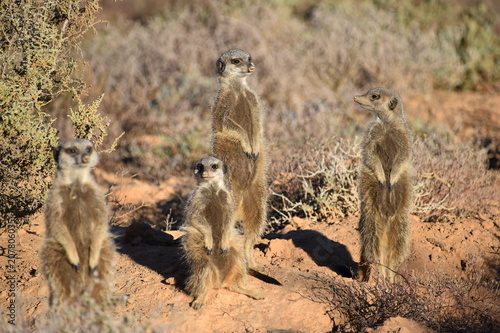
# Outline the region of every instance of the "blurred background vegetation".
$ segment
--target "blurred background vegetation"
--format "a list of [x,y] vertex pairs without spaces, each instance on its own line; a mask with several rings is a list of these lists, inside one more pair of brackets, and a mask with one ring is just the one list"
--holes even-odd
[[[158,183],[172,176],[189,174],[190,163],[209,152],[210,109],[217,90],[214,63],[220,54],[230,48],[242,48],[252,53],[257,69],[248,82],[260,95],[265,109],[265,131],[271,152],[270,179],[273,195],[271,207],[278,221],[291,213],[318,219],[351,214],[357,209],[354,172],[358,156],[356,145],[369,116],[355,111],[351,97],[378,85],[394,89],[404,96],[441,90],[497,90],[500,77],[500,9],[494,1],[396,0],[331,1],[293,0],[218,1],[214,0],[73,1],[67,0],[39,1],[2,1],[2,11],[15,16],[4,15],[1,22],[1,84],[2,132],[13,131],[12,121],[17,121],[23,125],[2,139],[2,207],[11,196],[8,183],[20,188],[24,183],[37,184],[38,190],[29,195],[38,199],[9,209],[29,214],[40,207],[53,170],[49,151],[57,142],[75,136],[75,117],[69,118],[70,109],[79,111],[79,99],[93,107],[91,114],[99,118],[92,124],[107,124],[103,131],[96,125],[83,131],[90,135],[101,135],[103,145],[109,147],[124,132],[114,152],[101,156],[101,166],[111,173],[122,170],[141,179]],[[422,148],[422,163],[441,163],[440,148],[444,145],[473,156],[470,167],[482,170],[481,181],[490,182],[492,176],[486,173],[484,152],[470,142],[466,147],[456,146],[446,127],[438,130],[421,121],[411,125]],[[445,182],[430,176],[416,180],[420,195],[417,209],[428,212],[443,207],[441,199],[453,196]],[[29,83],[14,83],[15,89],[7,87],[10,81],[31,77],[31,69],[42,70],[44,77]],[[24,159],[22,171],[3,171],[20,164],[19,159],[10,159],[13,150]],[[45,23],[44,29],[35,28],[37,24],[25,24],[35,19]],[[324,160],[325,152],[331,152],[338,161]],[[38,9],[17,11],[21,3]],[[19,172],[31,176],[19,179]],[[40,30],[51,34],[39,37]],[[296,151],[308,152],[298,157]],[[82,113],[81,122],[89,118]],[[84,34],[89,28],[95,32]]]

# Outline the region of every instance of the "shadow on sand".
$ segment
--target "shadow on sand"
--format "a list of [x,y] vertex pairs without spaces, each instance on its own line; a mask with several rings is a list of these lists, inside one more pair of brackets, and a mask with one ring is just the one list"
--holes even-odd
[[331,240],[319,232],[312,230],[294,230],[285,234],[280,238],[292,240],[295,246],[304,250],[317,265],[327,267],[339,275],[343,277],[351,278],[355,277],[358,267],[357,263],[353,261],[352,257],[346,246],[337,242]]
[[128,256],[139,265],[146,267],[156,272],[163,277],[162,283],[166,283],[166,280],[173,277],[176,285],[179,289],[184,289],[184,281],[187,273],[182,261],[182,253],[179,241],[174,240],[172,236],[159,230],[151,229],[148,232],[157,234],[155,238],[162,239],[166,237],[170,237],[171,242],[165,242],[161,244],[148,243],[139,241],[134,244],[126,240],[126,236],[127,228],[123,227],[112,227],[111,231],[115,238],[118,253],[124,254]]

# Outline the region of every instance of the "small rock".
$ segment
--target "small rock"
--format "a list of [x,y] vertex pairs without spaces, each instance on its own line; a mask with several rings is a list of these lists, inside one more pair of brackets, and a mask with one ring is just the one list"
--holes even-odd
[[305,229],[309,228],[310,224],[310,221],[305,219],[300,218],[296,216],[294,216],[291,221],[291,225],[295,227],[297,229]]
[[168,277],[170,278],[165,279],[165,284],[170,285],[175,285],[175,278],[173,277]]

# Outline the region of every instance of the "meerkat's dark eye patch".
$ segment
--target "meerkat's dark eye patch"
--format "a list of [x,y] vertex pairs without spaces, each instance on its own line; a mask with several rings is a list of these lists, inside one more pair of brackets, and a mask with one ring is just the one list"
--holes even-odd
[[217,170],[218,168],[218,164],[212,164],[211,167],[212,170]]
[[73,155],[77,153],[77,149],[72,147],[68,148],[65,149],[65,150],[67,154]]
[[231,59],[231,63],[237,65],[235,64],[239,64],[241,61],[238,59]]
[[393,99],[389,102],[389,106],[388,104],[390,110],[394,110],[396,107],[398,103],[397,99],[393,98],[395,99]]
[[199,163],[197,165],[196,163],[195,170],[195,171],[199,172],[203,172],[204,171],[204,167],[203,164]]
[[89,153],[91,153],[93,149],[93,148],[89,146],[89,147],[86,148],[86,152]]
[[375,93],[371,95],[370,98],[373,102],[374,101],[380,99],[380,95]]

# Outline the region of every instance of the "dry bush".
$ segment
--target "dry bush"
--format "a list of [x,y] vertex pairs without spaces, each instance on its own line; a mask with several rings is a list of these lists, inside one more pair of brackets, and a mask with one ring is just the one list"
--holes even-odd
[[[38,210],[43,204],[54,166],[52,159],[52,148],[57,145],[57,132],[47,112],[46,105],[62,93],[71,91],[77,94],[82,88],[83,84],[76,72],[77,61],[74,56],[84,33],[94,25],[94,14],[99,8],[97,0],[79,1],[59,0],[47,1],[33,0],[31,1],[1,1],[0,6],[0,57],[2,65],[0,71],[0,212],[3,216],[0,226],[4,226],[6,221],[15,218],[25,218]],[[18,225],[25,220],[17,220]]]
[[357,165],[360,159],[359,147],[342,138],[335,137],[323,143],[309,142],[289,155],[286,159],[275,165],[274,163],[271,178],[275,180],[272,185],[270,208],[273,212],[271,222],[275,227],[290,221],[293,216],[299,216],[315,221],[330,221],[357,213],[359,209],[359,201],[357,193]]
[[429,216],[432,221],[441,221],[446,214],[458,216],[462,215],[469,216],[476,213],[487,213],[499,197],[500,179],[498,173],[493,170],[487,170],[486,165],[487,161],[486,150],[478,148],[470,143],[456,142],[452,137],[434,133],[415,140],[413,161],[416,179],[416,195],[415,212],[421,214]]
[[330,305],[329,314],[332,319],[334,332],[361,332],[369,328],[375,328],[382,325],[387,319],[399,316],[416,321],[439,332],[497,332],[500,328],[500,289],[498,283],[484,282],[480,275],[470,272],[467,276],[462,278],[445,276],[438,273],[430,273],[426,276],[401,276],[399,282],[388,284],[381,281],[375,285],[344,280],[338,277],[327,282],[324,278],[319,278],[313,290],[316,298]]

